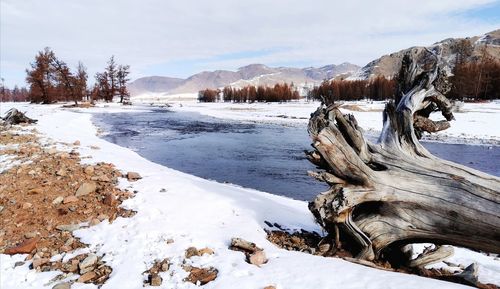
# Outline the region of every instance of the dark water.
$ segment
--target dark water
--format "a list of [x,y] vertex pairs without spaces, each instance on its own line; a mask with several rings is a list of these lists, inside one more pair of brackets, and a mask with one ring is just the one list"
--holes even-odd
[[[181,113],[158,109],[148,112],[103,114],[96,114],[93,121],[108,133],[104,138],[114,143],[134,150],[144,157],[154,162],[194,175],[223,182],[227,182],[301,200],[310,200],[319,192],[326,190],[327,186],[309,177],[306,171],[316,169],[305,159],[303,151],[310,148],[310,141],[305,127],[287,127],[280,125],[245,123],[218,119],[191,113]],[[500,158],[500,148],[494,147],[433,143],[426,143],[425,146],[436,155],[496,175],[500,175],[500,168],[497,163]]]

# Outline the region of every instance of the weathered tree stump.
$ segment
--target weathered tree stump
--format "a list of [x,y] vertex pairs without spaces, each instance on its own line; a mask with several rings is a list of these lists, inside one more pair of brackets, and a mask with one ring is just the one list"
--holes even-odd
[[25,123],[32,124],[30,123],[35,123],[38,121],[28,117],[23,113],[19,111],[15,108],[13,108],[8,111],[7,112],[5,116],[5,117],[1,119],[7,124],[15,125],[16,124]]
[[[348,250],[360,260],[384,260],[410,266],[410,255],[407,244],[424,242],[455,245],[500,254],[500,178],[434,156],[418,142],[423,132],[435,132],[449,127],[449,121],[453,119],[451,104],[443,94],[449,89],[446,81],[448,68],[440,58],[440,51],[433,51],[423,48],[404,57],[399,80],[401,95],[395,102],[389,102],[384,110],[383,129],[377,143],[371,143],[364,138],[362,129],[358,126],[354,116],[342,114],[336,105],[328,103],[322,105],[311,115],[308,130],[313,142],[314,151],[307,152],[308,159],[322,171],[309,173],[332,186],[328,191],[320,194],[308,205],[317,221]],[[439,110],[446,119],[438,122],[429,119],[429,114]]]

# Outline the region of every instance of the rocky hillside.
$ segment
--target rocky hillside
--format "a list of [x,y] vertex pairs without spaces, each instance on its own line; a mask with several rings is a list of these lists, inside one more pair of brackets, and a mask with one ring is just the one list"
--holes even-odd
[[132,95],[137,95],[150,92],[159,92],[173,94],[190,93],[194,93],[206,88],[220,88],[229,85],[236,87],[242,87],[248,85],[272,85],[285,82],[290,83],[292,82],[298,85],[303,85],[307,84],[311,85],[319,83],[325,79],[333,78],[343,74],[348,75],[358,70],[359,66],[348,63],[343,63],[338,65],[329,65],[317,68],[312,67],[304,68],[294,68],[284,67],[274,68],[261,64],[253,64],[242,67],[236,71],[220,70],[203,72],[193,75],[186,79],[155,76],[139,78],[131,83],[128,87]]
[[[391,78],[398,73],[401,66],[401,61],[404,54],[408,51],[418,51],[424,47],[412,47],[387,55],[385,55],[369,63],[358,71],[348,78],[352,80],[357,79],[369,79],[379,76],[383,76],[387,78]],[[473,50],[472,57],[479,57],[482,48],[486,45],[486,49],[489,55],[497,59],[500,59],[500,29],[478,36],[465,38],[471,42]],[[436,43],[426,48],[432,49],[440,45],[443,49],[443,57],[447,59],[452,66],[460,42],[464,38],[449,38]]]

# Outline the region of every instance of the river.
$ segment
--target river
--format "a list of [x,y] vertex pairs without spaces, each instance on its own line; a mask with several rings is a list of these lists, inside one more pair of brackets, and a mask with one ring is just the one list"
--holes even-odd
[[[317,194],[327,189],[326,185],[315,180],[307,175],[307,171],[316,169],[305,157],[303,151],[311,148],[305,125],[297,126],[289,126],[229,121],[201,115],[196,113],[172,112],[165,109],[154,109],[149,111],[118,113],[95,113],[93,120],[105,132],[103,136],[106,140],[135,151],[147,159],[177,170],[204,178],[230,183],[300,200],[310,200]],[[498,176],[500,175],[500,167],[498,163],[500,156],[500,148],[495,146],[486,146],[427,142],[423,145],[437,156]]]

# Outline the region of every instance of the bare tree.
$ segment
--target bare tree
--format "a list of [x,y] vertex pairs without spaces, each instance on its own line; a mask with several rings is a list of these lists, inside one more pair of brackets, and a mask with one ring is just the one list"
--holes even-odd
[[54,69],[51,64],[51,63],[55,56],[53,51],[47,47],[42,51],[40,51],[36,57],[34,62],[30,64],[31,68],[26,70],[27,74],[26,81],[30,87],[30,97],[32,102],[41,102],[46,104],[54,101],[54,97],[53,93],[54,89]]
[[105,69],[109,84],[108,98],[110,98],[109,101],[113,101],[112,100],[117,93],[118,91],[118,87],[117,74],[118,72],[116,63],[113,54],[110,58]]
[[119,65],[118,67],[117,74],[118,90],[118,94],[120,97],[120,103],[123,103],[124,99],[125,98],[129,98],[130,94],[127,89],[127,84],[130,79],[128,78],[130,67],[129,65]]

